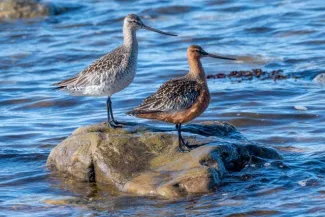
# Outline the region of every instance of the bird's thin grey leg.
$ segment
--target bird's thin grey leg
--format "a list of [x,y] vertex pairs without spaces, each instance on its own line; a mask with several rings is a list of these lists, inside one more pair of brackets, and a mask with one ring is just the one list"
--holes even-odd
[[113,115],[112,104],[110,97],[108,98],[109,102],[109,108],[110,112],[111,122],[116,125],[120,124],[116,121],[115,120]]
[[119,126],[117,125],[122,125],[126,123],[120,122],[115,120],[113,115],[112,104],[111,99],[110,101],[110,108],[111,122],[112,122],[116,125],[118,126],[116,127],[121,127],[123,126]]
[[[186,142],[184,140],[181,134],[181,124],[180,124],[176,125],[176,127],[178,132],[179,142],[179,151],[183,152],[187,151],[191,151],[193,149],[200,147],[199,145],[190,145]],[[184,145],[187,149],[188,150],[184,150],[183,147]]]
[[122,126],[118,126],[115,122],[113,117],[113,113],[111,103],[112,105],[110,97],[108,97],[107,102],[107,119],[108,127],[115,128],[120,127]]
[[180,152],[184,152],[187,151],[183,149],[183,145],[181,137],[180,127],[179,124],[176,124],[176,127],[178,135],[178,140],[179,146],[178,151]]

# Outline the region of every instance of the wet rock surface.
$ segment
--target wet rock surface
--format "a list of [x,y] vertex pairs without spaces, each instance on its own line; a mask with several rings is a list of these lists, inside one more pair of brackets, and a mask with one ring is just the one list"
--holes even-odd
[[224,175],[230,171],[239,171],[252,160],[273,159],[281,159],[280,155],[273,149],[252,144],[239,133],[234,126],[224,122],[206,122],[199,124],[188,125],[184,127],[184,137],[192,144],[201,144],[202,146],[187,153],[178,152],[177,134],[169,128],[157,128],[146,125],[141,125],[129,123],[121,129],[110,129],[106,127],[105,123],[78,128],[71,135],[52,150],[47,161],[47,166],[54,171],[64,174],[69,177],[74,177],[81,181],[94,182],[109,185],[116,191],[146,196],[160,196],[168,198],[175,198],[192,194],[209,192],[214,190],[220,183]]
[[49,5],[44,4],[34,0],[4,0],[0,1],[0,19],[14,19],[31,18],[40,17],[49,15],[51,10],[49,6]]

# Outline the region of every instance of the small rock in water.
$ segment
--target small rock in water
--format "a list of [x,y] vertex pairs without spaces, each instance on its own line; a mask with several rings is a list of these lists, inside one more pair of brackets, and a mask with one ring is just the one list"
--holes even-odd
[[298,184],[303,187],[305,187],[307,184],[307,180],[301,180],[303,181],[299,181]]
[[307,107],[303,106],[295,106],[293,107],[297,110],[303,111],[307,111],[309,109]]
[[50,13],[50,9],[47,5],[34,0],[4,0],[0,1],[0,19],[13,19],[32,18],[44,16],[48,16]]
[[318,74],[313,80],[313,82],[320,83],[321,84],[325,84],[325,73],[320,73],[322,74]]
[[265,163],[264,166],[266,167],[270,167],[271,164],[269,163]]
[[68,205],[73,203],[73,202],[78,200],[77,198],[73,197],[65,197],[67,198],[53,199],[47,199],[43,201],[45,204],[52,205]]

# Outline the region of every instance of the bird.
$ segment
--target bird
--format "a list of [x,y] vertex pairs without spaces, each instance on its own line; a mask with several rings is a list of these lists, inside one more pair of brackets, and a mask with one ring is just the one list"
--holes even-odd
[[77,96],[107,96],[106,106],[107,108],[107,119],[108,127],[116,128],[117,127],[121,127],[120,123],[114,119],[112,107],[111,96],[116,93],[126,88],[133,80],[136,74],[138,50],[138,44],[136,36],[136,31],[140,29],[145,29],[162,34],[172,36],[178,36],[175,34],[164,32],[145,25],[137,15],[133,14],[129,14],[124,18],[123,29],[123,34],[124,40],[123,44],[95,61],[85,69],[73,77],[54,84],[56,89],[68,91],[71,94]]
[[175,124],[178,135],[178,150],[181,152],[189,151],[200,146],[197,145],[190,145],[186,142],[184,140],[181,133],[182,124],[189,122],[202,114],[207,109],[210,102],[210,93],[208,87],[204,69],[201,63],[200,59],[204,57],[210,57],[228,60],[234,60],[236,59],[211,54],[205,51],[199,45],[190,45],[187,50],[187,54],[189,66],[189,72],[184,76],[172,79],[161,85],[155,93],[144,99],[142,103],[132,110],[126,113],[128,115],[135,116],[139,118],[152,119]]

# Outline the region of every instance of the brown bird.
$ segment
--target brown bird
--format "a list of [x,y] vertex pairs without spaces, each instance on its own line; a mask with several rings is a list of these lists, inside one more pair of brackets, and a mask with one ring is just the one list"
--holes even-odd
[[210,100],[210,95],[204,70],[200,60],[203,57],[210,57],[231,60],[236,60],[232,58],[223,57],[208,53],[199,46],[197,45],[191,45],[187,50],[188,61],[190,68],[189,72],[183,77],[172,79],[161,85],[157,92],[145,99],[140,105],[126,114],[133,115],[140,118],[153,119],[165,122],[176,124],[176,128],[178,133],[179,149],[182,152],[187,151],[182,147],[186,146],[188,152],[189,151],[194,148],[198,147],[198,145],[190,145],[185,142],[181,134],[181,128],[182,124],[188,122],[201,115],[208,107]]

